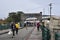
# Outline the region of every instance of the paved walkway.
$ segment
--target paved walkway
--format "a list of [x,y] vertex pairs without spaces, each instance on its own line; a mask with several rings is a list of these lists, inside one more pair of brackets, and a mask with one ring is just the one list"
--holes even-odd
[[25,40],[42,40],[42,33],[40,29],[38,32],[36,26],[35,28],[28,38]]
[[5,29],[7,30],[0,30],[0,35],[4,34],[9,32],[10,29]]
[[0,40],[25,40],[26,37],[33,31],[35,27],[27,27],[27,31],[26,28],[20,29],[17,36],[16,34],[14,38],[12,38],[12,34],[9,35],[8,33],[1,35],[0,36]]
[[[28,27],[28,30],[26,30],[26,28],[24,28],[19,31],[19,35],[17,37],[19,40],[23,40],[21,38],[24,38],[24,40],[42,40],[42,31],[41,30],[37,31],[37,28],[35,27],[35,28],[33,27],[34,28]],[[9,31],[10,29],[7,30],[2,30],[2,31],[0,31],[0,34]],[[2,39],[7,34],[3,35]],[[24,36],[28,32],[27,36]],[[31,33],[29,30],[31,30],[32,29]],[[6,39],[7,37],[5,38]],[[54,40],[54,39],[51,39]],[[20,38],[20,37],[22,37]],[[1,36],[1,35],[0,36]],[[8,36],[8,35],[7,35]],[[10,36],[9,37],[10,37]],[[53,37],[52,38],[53,38]]]
[[[5,30],[0,30],[0,35],[7,33],[12,29],[7,29]],[[22,29],[22,27],[19,28]]]

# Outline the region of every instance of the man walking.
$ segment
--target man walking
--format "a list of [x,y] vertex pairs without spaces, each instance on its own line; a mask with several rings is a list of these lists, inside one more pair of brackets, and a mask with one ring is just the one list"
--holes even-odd
[[10,26],[11,26],[11,30],[13,34],[12,39],[15,35],[15,28],[16,30],[15,23],[13,21]]

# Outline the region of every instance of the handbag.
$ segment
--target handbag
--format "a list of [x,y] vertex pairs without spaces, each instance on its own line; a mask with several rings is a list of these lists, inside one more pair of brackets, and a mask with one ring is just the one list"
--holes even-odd
[[9,30],[8,34],[12,34],[12,32],[13,31]]

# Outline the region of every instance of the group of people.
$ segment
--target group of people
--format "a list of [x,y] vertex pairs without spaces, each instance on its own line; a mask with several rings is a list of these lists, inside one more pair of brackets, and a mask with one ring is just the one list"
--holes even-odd
[[42,32],[42,40],[50,40],[51,38],[51,34],[49,28],[44,25],[44,22],[40,22],[42,23],[38,22],[37,25],[37,30],[39,31],[40,28]]
[[[42,40],[50,40],[51,38],[51,36],[50,31],[48,27],[45,27],[44,22],[40,22],[42,23],[38,22],[37,25],[37,30],[39,31],[40,28],[42,32]],[[16,22],[12,22],[10,26],[11,26],[11,30],[13,34],[12,39],[15,35],[15,30],[17,35],[18,35],[19,24]],[[26,25],[25,24],[25,26],[26,26]]]
[[11,22],[10,26],[11,28],[11,30],[13,34],[12,39],[15,35],[15,31],[16,31],[16,35],[18,35],[18,32],[19,26],[18,22]]

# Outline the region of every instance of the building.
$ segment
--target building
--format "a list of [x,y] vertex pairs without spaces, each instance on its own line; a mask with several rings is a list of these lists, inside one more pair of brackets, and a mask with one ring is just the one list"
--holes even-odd
[[42,19],[42,12],[38,13],[26,13],[19,11],[17,12],[13,12],[9,13],[9,16],[16,14],[20,14],[20,19],[21,19],[20,23],[23,24],[25,23],[23,22],[25,22],[27,18],[32,18],[33,17],[37,18],[37,20],[41,21]]
[[[37,20],[41,21],[42,19],[42,12],[38,13],[27,13],[21,14],[21,18],[22,22],[21,20],[22,23],[26,22],[26,19],[31,18],[37,18]],[[34,21],[30,20],[29,22],[34,22],[30,24],[34,25],[35,24]]]
[[[20,12],[21,14],[21,21],[25,21],[27,19],[25,18],[35,17],[39,20],[41,21],[42,17],[42,12],[38,13],[24,13]],[[9,16],[16,14],[15,12],[11,12],[10,14],[9,12]]]
[[15,15],[16,13],[15,12],[11,12],[10,14],[9,12],[9,16]]
[[26,20],[26,18],[35,17],[39,20],[41,21],[42,19],[42,12],[38,13],[26,13],[24,14],[25,18]]
[[43,15],[42,20],[45,24],[46,27],[48,23],[49,25],[49,27],[53,29],[60,29],[60,17],[52,15],[51,17],[51,21],[50,18],[50,16],[48,15]]

